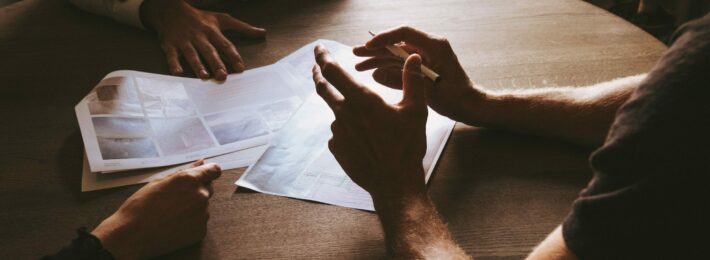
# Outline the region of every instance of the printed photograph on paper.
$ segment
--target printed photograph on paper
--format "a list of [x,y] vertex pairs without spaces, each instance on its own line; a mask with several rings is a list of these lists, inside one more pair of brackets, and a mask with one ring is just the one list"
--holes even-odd
[[139,93],[148,117],[182,117],[195,115],[195,110],[186,92],[182,83],[176,82],[164,81],[142,78],[136,78]]
[[91,119],[96,133],[98,143],[102,158],[106,160],[111,159],[148,158],[159,156],[157,150],[150,137],[150,128],[145,119],[139,118],[101,117],[95,117]]
[[130,78],[121,77],[107,78],[87,96],[90,115],[114,115],[137,116],[144,116],[138,99],[137,93],[131,82]]
[[174,155],[187,153],[209,148],[216,146],[212,140],[208,131],[204,126],[199,118],[195,117],[187,118],[158,118],[150,119],[151,124],[155,132],[155,138],[161,150],[164,155]]
[[292,98],[284,100],[261,106],[260,106],[258,110],[261,115],[266,121],[270,128],[272,132],[278,131],[288,120],[300,105],[302,103],[299,98]]
[[246,110],[233,110],[206,116],[205,115],[205,120],[215,137],[221,145],[224,145],[268,134],[269,132],[269,127],[261,118]]

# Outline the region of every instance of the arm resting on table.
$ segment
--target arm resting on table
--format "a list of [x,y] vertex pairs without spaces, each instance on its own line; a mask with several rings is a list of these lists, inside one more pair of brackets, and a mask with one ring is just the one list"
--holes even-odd
[[516,91],[503,91],[499,92],[485,91],[485,101],[478,103],[475,113],[479,115],[479,126],[505,129],[516,132],[557,138],[577,144],[593,147],[598,147],[603,143],[609,128],[614,120],[616,111],[628,98],[644,79],[647,75],[643,74],[613,80],[589,86],[580,87],[547,88]]

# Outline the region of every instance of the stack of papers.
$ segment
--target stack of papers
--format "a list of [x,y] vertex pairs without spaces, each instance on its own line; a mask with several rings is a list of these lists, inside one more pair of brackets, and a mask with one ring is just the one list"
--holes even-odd
[[[401,92],[381,86],[372,80],[371,72],[356,72],[353,65],[362,59],[352,55],[351,47],[330,40],[319,40],[305,46],[274,64],[232,75],[224,83],[130,71],[118,71],[108,74],[75,108],[86,151],[81,191],[88,191],[151,181],[188,167],[195,160],[205,158],[207,162],[218,162],[223,169],[251,166],[236,184],[243,187],[266,193],[316,201],[353,208],[373,210],[369,195],[349,179],[327,148],[333,114],[327,106],[314,92],[311,69],[315,63],[313,52],[315,45],[322,44],[330,51],[332,56],[359,81],[370,87],[390,103],[397,103],[401,98]],[[430,110],[427,126],[428,149],[423,163],[428,179],[455,123]]]

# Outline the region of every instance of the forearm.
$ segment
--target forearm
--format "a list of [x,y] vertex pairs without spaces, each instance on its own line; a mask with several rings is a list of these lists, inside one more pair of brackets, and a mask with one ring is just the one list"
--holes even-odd
[[69,0],[72,4],[85,11],[111,18],[119,22],[131,25],[140,28],[144,27],[140,19],[140,8],[144,0],[127,0],[123,1],[115,0]]
[[398,199],[375,199],[375,207],[381,221],[385,234],[386,246],[391,257],[397,259],[471,259],[467,254],[457,245],[427,194],[422,192],[417,194],[403,195]]
[[581,87],[548,88],[517,91],[489,92],[485,95],[486,101],[480,102],[476,112],[480,115],[479,126],[505,129],[516,132],[557,138],[577,144],[594,147],[601,145],[605,138],[607,132],[614,119],[617,109],[622,105],[645,78],[645,74],[613,80],[590,86]]

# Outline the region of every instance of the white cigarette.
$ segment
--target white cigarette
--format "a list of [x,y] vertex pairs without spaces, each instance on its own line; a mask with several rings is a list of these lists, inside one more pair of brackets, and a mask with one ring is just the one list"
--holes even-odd
[[[404,61],[411,55],[400,47],[393,45],[389,45],[385,47],[388,50],[393,54],[399,57]],[[440,75],[435,72],[424,65],[422,63],[421,68],[421,72],[429,78],[436,83],[439,82],[441,78]],[[374,32],[368,31],[372,36],[375,36]]]

